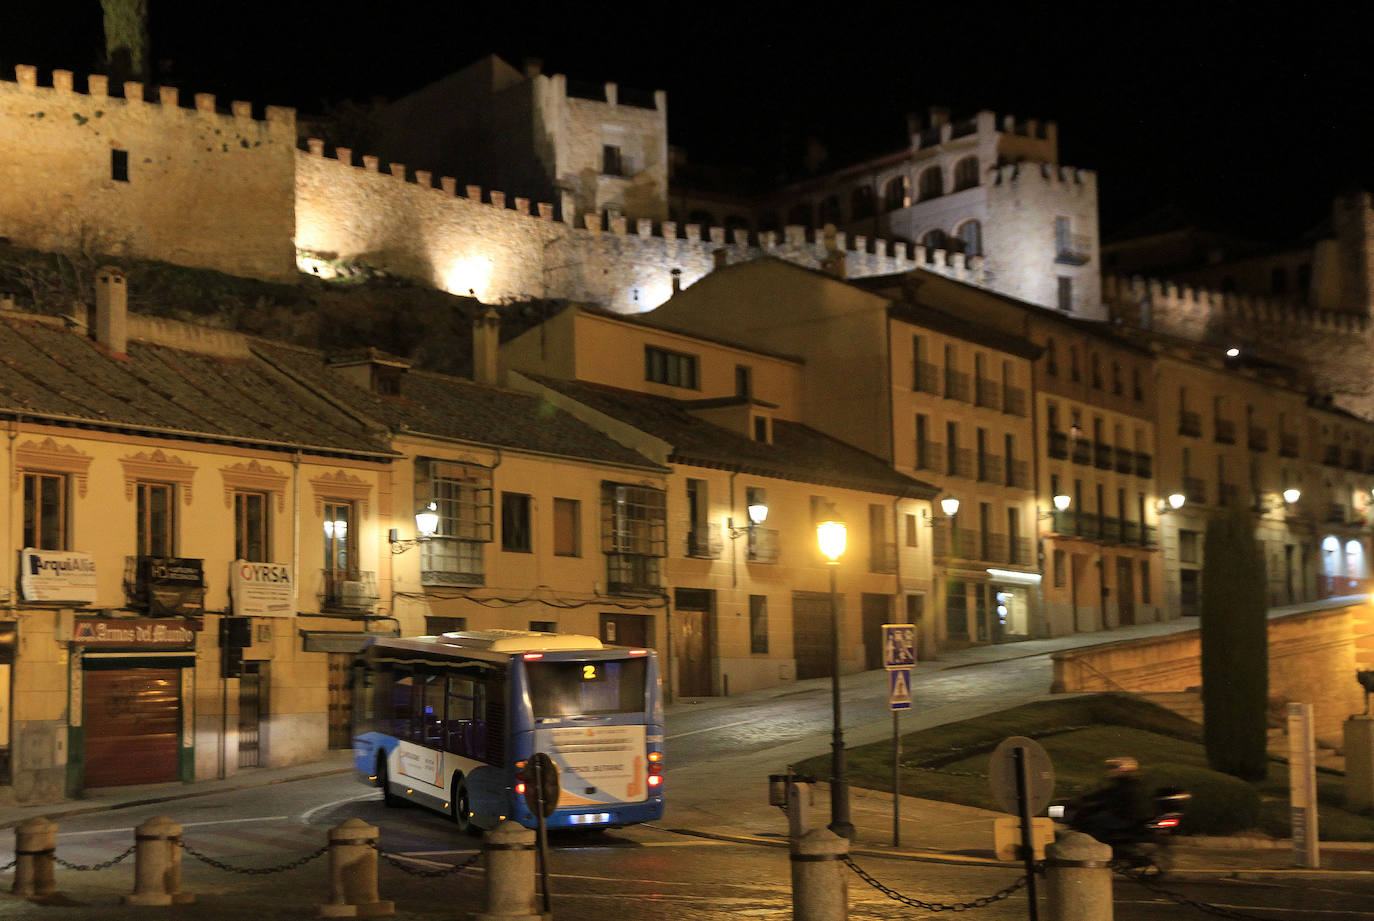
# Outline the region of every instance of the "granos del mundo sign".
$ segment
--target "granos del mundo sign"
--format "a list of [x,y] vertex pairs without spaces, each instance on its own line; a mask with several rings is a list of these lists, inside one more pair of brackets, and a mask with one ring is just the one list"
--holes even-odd
[[89,618],[77,617],[74,623],[73,642],[90,647],[120,647],[193,649],[195,644],[196,632],[193,623],[164,620],[135,618]]
[[97,600],[96,568],[92,554],[74,551],[53,551],[27,548],[22,551],[20,585],[23,599],[28,602],[59,602],[75,604],[94,604]]
[[230,565],[230,588],[234,614],[238,616],[292,616],[295,603],[295,582],[291,565],[237,560]]

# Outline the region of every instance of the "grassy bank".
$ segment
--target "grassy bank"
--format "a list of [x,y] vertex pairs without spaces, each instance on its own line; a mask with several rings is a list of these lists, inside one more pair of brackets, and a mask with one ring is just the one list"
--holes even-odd
[[[1199,726],[1173,712],[1127,695],[1104,694],[1035,703],[973,719],[944,725],[902,736],[901,794],[996,809],[988,784],[988,756],[1003,739],[1015,735],[1032,737],[1046,749],[1055,768],[1055,802],[1076,797],[1102,784],[1102,762],[1109,757],[1128,755],[1138,759],[1146,786],[1180,786],[1194,793],[1184,825],[1194,833],[1225,834],[1255,830],[1281,838],[1289,835],[1288,766],[1271,759],[1267,778],[1251,785],[1208,769]],[[1320,837],[1326,840],[1374,841],[1374,816],[1354,814],[1343,809],[1343,776],[1327,771],[1318,771]],[[848,750],[850,785],[888,792],[892,791],[892,750],[890,740]],[[829,777],[829,755],[793,766],[822,780]]]

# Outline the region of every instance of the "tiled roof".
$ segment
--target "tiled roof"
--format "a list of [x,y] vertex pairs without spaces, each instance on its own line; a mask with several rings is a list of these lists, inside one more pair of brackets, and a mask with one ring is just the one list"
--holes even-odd
[[659,465],[537,397],[440,374],[410,370],[402,378],[400,395],[386,397],[361,389],[337,373],[327,369],[319,353],[291,346],[255,341],[253,351],[342,406],[353,407],[362,416],[400,433],[457,440],[553,455],[659,470]]
[[772,444],[760,442],[696,416],[680,401],[601,386],[527,375],[531,379],[598,411],[672,444],[671,461],[688,465],[732,469],[775,478],[896,495],[932,497],[939,491],[936,487],[896,472],[886,461],[799,423],[774,419]]
[[80,332],[32,315],[0,313],[0,413],[62,420],[72,424],[230,442],[243,442],[316,451],[390,456],[386,441],[355,419],[297,385],[266,362],[251,358],[228,358],[130,340],[127,359],[113,357]]

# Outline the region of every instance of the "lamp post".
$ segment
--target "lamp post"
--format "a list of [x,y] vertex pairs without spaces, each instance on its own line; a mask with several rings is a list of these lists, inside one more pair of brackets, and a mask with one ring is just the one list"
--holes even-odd
[[832,696],[832,742],[831,821],[828,827],[834,834],[852,840],[854,830],[850,817],[846,764],[842,722],[840,684],[840,634],[836,572],[839,557],[844,553],[846,544],[846,526],[833,518],[817,524],[817,538],[821,553],[827,558],[830,577]]

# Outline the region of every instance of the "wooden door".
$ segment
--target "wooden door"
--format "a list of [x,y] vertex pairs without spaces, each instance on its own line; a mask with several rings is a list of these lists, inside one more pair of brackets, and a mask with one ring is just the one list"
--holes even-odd
[[348,749],[352,747],[352,698],[350,678],[351,653],[328,653],[328,744],[330,749]]
[[265,683],[261,671],[261,663],[244,663],[243,672],[239,680],[238,711],[238,768],[261,767],[260,730],[264,706]]
[[865,651],[865,669],[869,670],[883,668],[882,625],[892,622],[892,597],[884,594],[863,593],[862,598],[862,626]]
[[84,786],[88,788],[174,781],[179,779],[179,747],[181,724],[181,669],[135,668],[124,670],[86,670],[83,676],[83,724],[85,731],[85,769]]
[[604,613],[600,613],[600,637],[603,642],[610,644],[640,648],[650,648],[648,627],[649,619],[643,615],[623,613]]
[[798,679],[828,677],[831,673],[831,597],[828,593],[810,592],[794,592],[792,599],[794,657],[796,661],[796,674]]
[[707,612],[679,609],[673,613],[673,650],[677,668],[679,697],[703,697],[712,695],[709,650],[709,617]]

